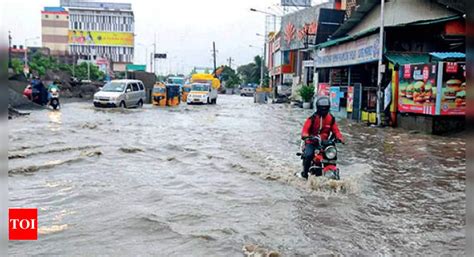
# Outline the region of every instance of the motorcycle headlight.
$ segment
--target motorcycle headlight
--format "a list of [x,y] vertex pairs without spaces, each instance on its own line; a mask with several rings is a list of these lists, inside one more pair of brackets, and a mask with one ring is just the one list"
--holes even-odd
[[336,158],[337,156],[337,150],[334,146],[330,146],[326,148],[324,152],[327,159],[331,160]]

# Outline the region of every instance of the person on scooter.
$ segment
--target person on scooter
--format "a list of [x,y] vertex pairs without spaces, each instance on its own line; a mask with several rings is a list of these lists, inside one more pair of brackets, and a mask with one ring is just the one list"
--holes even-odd
[[51,93],[53,89],[56,89],[54,90],[59,91],[59,85],[62,83],[57,79],[52,82],[52,83],[48,85],[48,101],[50,101],[51,97]]
[[307,139],[307,137],[314,136],[319,136],[323,140],[328,140],[332,134],[335,138],[336,143],[344,143],[344,139],[339,129],[334,116],[329,113],[330,109],[330,101],[329,97],[323,96],[317,99],[316,104],[316,112],[306,120],[302,129],[302,140],[305,140],[305,149],[303,155],[303,163],[304,169],[301,176],[307,179],[308,178],[308,174],[314,154],[316,148],[318,143]]

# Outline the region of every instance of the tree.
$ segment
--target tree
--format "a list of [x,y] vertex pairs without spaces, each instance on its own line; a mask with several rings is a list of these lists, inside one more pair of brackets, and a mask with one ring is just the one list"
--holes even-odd
[[[261,68],[263,61],[261,56],[255,56],[254,58],[254,62],[244,65],[240,66],[237,70],[242,79],[245,84],[251,83],[260,84]],[[268,77],[268,71],[265,66],[264,71],[264,78]],[[265,78],[264,80],[264,85],[265,83]]]
[[[75,71],[75,76],[79,79],[83,80],[88,79],[88,65],[84,62],[78,65],[71,65],[59,63],[57,59],[51,56],[45,56],[38,52],[34,54],[29,62],[30,72],[37,72],[39,76],[44,76],[48,70],[55,71],[66,71],[71,77],[73,68]],[[105,78],[105,74],[99,70],[98,66],[91,64],[90,67],[90,80],[102,80]]]
[[220,78],[221,82],[225,82],[226,87],[229,88],[233,88],[239,85],[240,83],[240,79],[235,70],[228,66],[222,66],[222,71],[220,75]]
[[12,60],[12,68],[15,74],[22,74],[23,72],[24,63],[19,59],[15,58],[13,59]]
[[[83,80],[88,79],[88,65],[85,61],[79,65],[75,65],[75,75],[78,79]],[[90,79],[93,80],[103,80],[105,76],[105,74],[95,65],[90,64]]]
[[49,56],[45,56],[38,52],[34,54],[33,54],[30,61],[29,62],[30,72],[34,71],[38,73],[38,75],[43,76],[45,75],[47,70],[58,71],[60,67],[60,66],[56,58]]

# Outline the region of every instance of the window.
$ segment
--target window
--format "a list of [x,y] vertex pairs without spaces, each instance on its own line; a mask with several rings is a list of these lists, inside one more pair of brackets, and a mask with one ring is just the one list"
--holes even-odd
[[131,84],[133,88],[133,91],[139,91],[139,87],[137,83],[133,83]]
[[56,19],[59,19],[59,15],[56,15]]
[[49,16],[47,15],[45,15],[45,18],[49,18]]
[[283,63],[284,65],[289,64],[290,64],[290,51],[284,51],[283,54]]
[[140,90],[143,91],[144,89],[144,85],[142,83],[138,83],[139,85]]
[[127,91],[132,91],[132,89],[131,84],[128,84],[126,90]]

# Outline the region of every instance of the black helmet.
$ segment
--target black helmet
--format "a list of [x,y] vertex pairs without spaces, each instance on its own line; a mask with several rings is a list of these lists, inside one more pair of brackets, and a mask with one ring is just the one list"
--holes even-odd
[[329,97],[325,96],[321,96],[320,98],[319,96],[316,102],[316,113],[322,116],[324,116],[328,114],[330,109],[330,101]]

